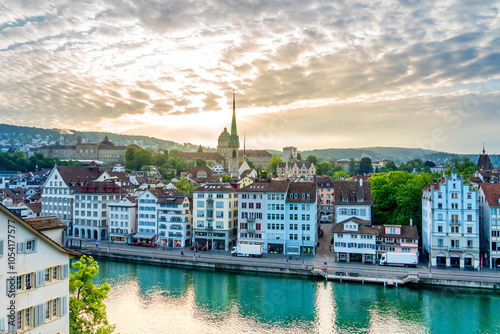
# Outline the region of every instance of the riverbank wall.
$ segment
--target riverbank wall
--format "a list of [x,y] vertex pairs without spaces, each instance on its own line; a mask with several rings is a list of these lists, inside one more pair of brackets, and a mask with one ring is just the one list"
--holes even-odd
[[412,275],[390,276],[385,277],[366,274],[343,272],[324,272],[319,268],[315,268],[311,266],[306,266],[296,263],[268,263],[264,264],[256,263],[249,264],[237,263],[237,260],[221,262],[211,258],[206,258],[194,257],[187,255],[181,258],[172,258],[154,255],[156,254],[146,255],[128,254],[116,252],[111,252],[102,250],[80,249],[80,253],[98,258],[104,258],[118,261],[142,263],[159,264],[169,266],[189,267],[236,272],[259,273],[298,276],[304,278],[329,280],[343,282],[350,282],[366,284],[381,284],[385,286],[394,287],[409,285],[416,286],[455,287],[454,288],[500,290],[500,276],[497,282],[479,279],[468,280],[450,277],[445,279],[441,278],[435,278],[421,277],[417,274]]

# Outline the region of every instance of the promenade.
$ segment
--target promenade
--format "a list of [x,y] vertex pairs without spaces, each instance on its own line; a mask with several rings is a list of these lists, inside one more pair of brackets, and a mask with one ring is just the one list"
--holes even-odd
[[294,257],[272,254],[264,254],[262,258],[233,257],[228,251],[197,251],[183,249],[185,255],[181,255],[181,249],[168,249],[134,246],[102,241],[98,243],[84,240],[79,251],[86,254],[124,260],[129,260],[211,268],[226,270],[238,270],[260,272],[272,272],[286,274],[309,276],[325,276],[323,269],[325,261],[329,279],[360,281],[377,283],[392,282],[397,277],[399,282],[438,285],[500,289],[500,271],[485,269],[478,271],[469,271],[445,268],[429,268],[425,266],[417,266],[417,268],[391,267],[358,263],[334,263],[331,255],[323,255]]

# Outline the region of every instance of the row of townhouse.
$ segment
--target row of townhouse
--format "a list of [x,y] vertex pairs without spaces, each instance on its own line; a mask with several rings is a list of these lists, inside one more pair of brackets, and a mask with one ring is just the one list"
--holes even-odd
[[[55,217],[29,219],[23,220],[0,204],[0,267],[10,269],[0,270],[0,296],[0,329],[0,333],[54,333],[69,334],[69,262],[71,258],[79,255],[65,249],[61,245],[63,229],[67,226]],[[59,241],[54,241],[50,236]]]
[[317,218],[316,183],[312,182],[269,181],[271,182],[257,182],[237,190],[228,184],[208,184],[193,190],[194,236],[194,243],[199,246],[205,246],[209,249],[216,249],[227,250],[238,244],[250,244],[263,245],[265,252],[290,255],[315,254],[315,248],[317,240]]

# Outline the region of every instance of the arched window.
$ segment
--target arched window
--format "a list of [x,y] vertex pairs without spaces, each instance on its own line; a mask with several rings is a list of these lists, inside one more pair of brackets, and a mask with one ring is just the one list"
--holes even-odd
[[233,158],[236,158],[236,150],[233,150]]

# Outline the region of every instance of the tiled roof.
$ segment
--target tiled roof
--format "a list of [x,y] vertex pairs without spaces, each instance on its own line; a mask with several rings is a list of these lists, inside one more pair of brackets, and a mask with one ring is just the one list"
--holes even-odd
[[[328,176],[322,176],[320,177],[316,177],[314,181],[315,181],[319,188],[332,188],[333,186],[333,180]],[[329,184],[329,186],[326,185]]]
[[30,226],[39,231],[43,231],[57,229],[63,229],[67,227],[57,216],[48,216],[44,217],[30,218],[25,219],[25,222],[29,224]]
[[411,225],[405,225],[401,226],[401,234],[393,234],[385,233],[385,227],[392,227],[389,225],[372,225],[371,228],[372,228],[378,232],[378,236],[380,237],[387,238],[392,238],[413,239],[418,239],[419,237],[418,230],[416,226],[415,225],[409,226]]
[[345,224],[349,221],[356,221],[352,218],[341,223],[335,224],[332,227],[331,232],[334,233],[358,234],[360,234],[379,235],[375,229],[363,224],[359,224],[358,229],[357,231],[345,230],[344,228]]
[[[334,203],[337,205],[372,205],[371,186],[371,182],[367,181],[362,182],[362,187],[359,181],[346,181],[334,180]],[[361,203],[358,199],[364,199]],[[344,201],[344,198],[347,198],[347,201]]]
[[206,184],[199,187],[192,191],[195,192],[231,192],[235,191],[235,188],[234,188],[230,185],[226,183],[209,183],[211,184]]
[[[288,193],[286,198],[286,202],[309,202],[314,203],[316,200],[316,194],[317,192],[316,183],[312,182],[291,182],[288,189]],[[309,198],[303,198],[301,194],[309,194]],[[290,194],[297,194],[297,197],[291,197]]]
[[484,193],[489,206],[500,206],[500,183],[481,183],[480,186]]
[[107,181],[99,182],[93,181],[91,182],[87,182],[81,185],[80,189],[74,192],[79,193],[87,193],[87,194],[91,193],[93,194],[120,193],[121,190],[119,186],[115,183],[111,181]]
[[98,178],[101,173],[98,168],[94,167],[90,168],[84,167],[57,166],[56,168],[66,184],[72,189],[79,189],[80,185],[77,183],[83,183],[93,181]]
[[371,225],[371,221],[369,220],[364,220],[357,217],[351,217],[349,218],[344,220],[338,223],[339,224],[341,224],[349,221],[353,221],[359,224]]
[[35,213],[40,213],[41,211],[41,203],[37,202],[38,203],[25,203],[25,205],[29,208]]

